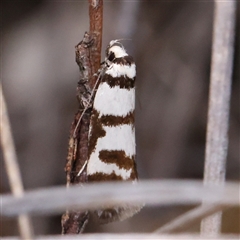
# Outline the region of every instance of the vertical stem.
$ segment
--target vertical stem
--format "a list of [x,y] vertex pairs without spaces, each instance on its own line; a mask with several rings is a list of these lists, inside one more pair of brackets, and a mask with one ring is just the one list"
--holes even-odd
[[[213,29],[213,37],[212,60],[211,65],[210,88],[207,133],[207,142],[205,154],[204,180],[204,184],[208,185],[211,184],[224,184],[226,168],[226,161],[228,146],[228,137],[229,115],[230,102],[232,69],[233,65],[234,32],[235,22],[236,2],[235,0],[223,1],[219,1],[215,0],[214,24]],[[216,235],[221,232],[221,211],[203,220],[201,224],[201,233],[207,235]]]
[[[0,83],[0,89],[1,109],[0,113],[1,125],[1,142],[6,170],[9,180],[12,193],[17,197],[21,197],[24,191],[20,172],[16,153],[12,134],[8,114],[7,108],[5,100],[2,89],[2,85]],[[33,234],[30,220],[27,215],[20,215],[18,218],[18,222],[20,234],[22,239],[32,239]]]
[[[70,131],[70,136],[69,140],[68,153],[65,169],[67,178],[67,185],[83,184],[87,182],[87,169],[83,167],[88,159],[88,134],[92,108],[90,105],[86,108],[86,100],[89,104],[92,101],[91,94],[97,78],[96,76],[100,67],[101,55],[102,34],[103,12],[103,0],[89,0],[89,8],[90,30],[84,34],[83,40],[75,47],[76,51],[76,61],[79,67],[80,73],[80,78],[77,89],[77,96],[79,103],[79,107],[78,111],[75,115]],[[88,222],[89,216],[89,211],[77,211],[67,210],[65,214],[62,217],[62,234],[75,234],[82,233]],[[78,175],[80,169],[83,169],[80,175]]]
[[89,0],[89,9],[90,25],[90,29],[89,31],[94,40],[93,45],[91,48],[91,53],[90,57],[92,74],[91,75],[92,76],[89,83],[91,88],[95,85],[96,79],[96,77],[92,75],[96,74],[100,66],[101,58],[102,35],[103,17],[103,0]]

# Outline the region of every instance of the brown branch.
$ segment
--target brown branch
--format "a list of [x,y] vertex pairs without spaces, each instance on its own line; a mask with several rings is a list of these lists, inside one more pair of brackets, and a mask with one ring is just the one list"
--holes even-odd
[[[7,175],[9,179],[11,190],[14,196],[19,197],[23,197],[24,191],[22,180],[15,148],[12,133],[9,119],[8,114],[7,106],[5,100],[2,89],[2,84],[0,84],[0,91],[1,109],[0,113],[1,125],[1,143],[4,159]],[[22,239],[33,239],[33,232],[32,225],[30,219],[27,215],[23,214],[18,217],[18,222],[20,234]]]
[[[67,186],[87,182],[86,173],[86,169],[78,178],[77,175],[78,172],[84,164],[87,159],[87,155],[88,151],[87,146],[88,142],[87,141],[88,131],[90,119],[90,113],[85,113],[81,121],[81,125],[78,129],[76,138],[74,136],[74,132],[76,128],[77,123],[81,114],[80,110],[75,116],[74,121],[72,124],[70,132],[69,146],[67,160],[65,169],[67,178]],[[86,224],[87,224],[89,215],[88,216],[88,211],[67,211],[62,217],[62,234],[75,234],[79,233],[83,231]]]
[[93,45],[91,49],[91,59],[92,77],[90,80],[90,85],[92,89],[95,84],[96,80],[96,77],[93,77],[93,74],[96,74],[100,66],[101,58],[102,35],[103,17],[103,0],[89,0],[89,6],[90,26],[90,34],[91,34],[93,39],[94,39]]
[[[78,184],[82,184],[87,182],[87,177],[85,164],[88,159],[88,134],[92,108],[91,104],[93,88],[97,79],[96,75],[100,67],[101,55],[102,34],[103,8],[103,0],[95,1],[91,0],[89,3],[90,27],[90,31],[85,33],[83,39],[76,47],[76,61],[79,67],[80,73],[80,78],[77,89],[77,96],[79,103],[79,110],[75,115],[74,120],[71,126],[68,150],[68,154],[65,168],[67,180],[67,186]],[[89,219],[89,215],[88,211],[67,211],[62,217],[62,234],[77,234],[82,232]],[[82,169],[80,176],[78,173]]]

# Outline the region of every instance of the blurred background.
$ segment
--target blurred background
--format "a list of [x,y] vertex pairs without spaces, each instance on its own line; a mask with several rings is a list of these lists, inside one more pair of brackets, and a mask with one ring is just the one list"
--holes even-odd
[[[205,138],[207,115],[213,17],[214,5],[212,1],[162,1],[104,1],[103,47],[103,59],[106,46],[113,39],[132,39],[123,42],[129,54],[133,56],[137,64],[136,123],[137,147],[137,163],[140,179],[161,179],[180,178],[203,179]],[[65,184],[64,166],[66,157],[70,125],[77,110],[76,87],[79,77],[78,67],[75,61],[75,45],[82,40],[84,32],[89,30],[88,1],[51,1],[35,0],[13,1],[3,0],[1,14],[1,78],[11,120],[15,142],[25,189],[29,190]],[[239,92],[240,94],[239,69],[239,39],[240,8],[238,3],[234,68],[232,90],[229,137],[230,137],[227,165],[227,180],[240,180],[240,159],[239,155],[240,137]],[[127,221],[100,226],[94,223],[88,225],[86,232],[150,232],[189,209],[175,206],[152,208],[145,207],[140,213]],[[61,232],[60,216],[33,216],[35,234],[56,234]],[[239,232],[239,208],[225,212],[223,219],[223,232]],[[17,226],[14,220],[3,218],[1,222],[1,236],[18,234]],[[1,193],[10,192],[2,158],[1,160],[1,180],[0,187]],[[197,225],[192,231],[197,230]]]

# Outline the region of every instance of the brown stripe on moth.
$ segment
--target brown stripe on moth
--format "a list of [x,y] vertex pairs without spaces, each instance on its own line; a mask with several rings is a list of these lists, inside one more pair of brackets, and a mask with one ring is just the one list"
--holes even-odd
[[89,148],[88,155],[90,156],[92,152],[93,152],[95,148],[97,143],[97,139],[105,136],[106,135],[106,131],[103,128],[103,126],[115,126],[123,124],[133,124],[134,122],[134,112],[130,112],[129,114],[124,117],[119,116],[107,115],[103,115],[100,119],[99,116],[99,112],[95,109],[93,109],[92,112],[92,120],[91,118],[92,125],[91,134],[89,140]]
[[134,78],[130,78],[126,76],[116,77],[112,77],[111,75],[107,74],[105,74],[103,80],[102,78],[102,82],[104,82],[108,83],[111,88],[115,86],[118,86],[123,89],[126,89],[131,90],[129,89],[134,88],[135,82],[135,76]]
[[122,57],[117,58],[115,57],[115,53],[111,51],[109,53],[109,49],[106,50],[106,54],[108,61],[110,61],[112,63],[121,64],[128,65],[135,64],[132,56],[127,55]]
[[130,179],[134,180],[137,179],[138,179],[137,164],[136,166],[135,158],[133,162],[134,165],[132,169],[131,176],[130,174]]
[[125,117],[119,116],[109,115],[105,115],[101,116],[100,121],[103,125],[108,126],[116,126],[124,124],[133,124],[134,122],[134,112],[132,112],[128,113]]
[[89,158],[91,154],[94,150],[96,146],[98,138],[104,137],[106,135],[106,131],[104,130],[102,126],[103,126],[102,123],[99,118],[99,112],[95,109],[92,110],[91,123],[91,130],[90,135],[91,133],[89,140],[88,157]]
[[115,171],[112,172],[114,173],[108,174],[107,174],[99,172],[89,175],[88,176],[88,181],[114,181],[112,180],[117,181],[121,181],[124,179],[120,176],[115,174]]
[[126,156],[125,152],[122,150],[101,150],[99,153],[99,159],[100,159],[104,162],[108,164],[112,164],[113,163],[117,165],[121,170],[122,168],[127,170],[132,169],[135,167],[134,164],[134,157],[130,157]]
[[126,56],[125,56],[121,58],[117,58],[113,59],[113,60],[112,62],[116,64],[126,65],[130,65],[129,66],[133,64],[135,64],[133,60],[133,57],[128,55]]

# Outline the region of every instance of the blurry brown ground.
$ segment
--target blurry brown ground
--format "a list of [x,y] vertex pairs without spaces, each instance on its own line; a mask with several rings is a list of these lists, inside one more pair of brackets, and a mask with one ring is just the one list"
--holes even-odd
[[[213,13],[213,3],[209,1],[106,1],[104,5],[104,21],[103,50],[111,39],[132,39],[123,43],[137,63],[136,121],[137,147],[137,161],[140,179],[165,178],[202,178],[206,127]],[[79,78],[78,68],[75,62],[74,46],[81,40],[84,33],[88,28],[88,6],[86,1],[10,1],[4,0],[2,4],[1,55],[1,77],[10,113],[10,117],[25,188],[30,189],[65,184],[64,166],[66,157],[69,128],[77,107],[75,92],[77,82]],[[240,130],[239,103],[240,86],[239,61],[239,22],[240,8],[238,3],[238,12],[235,55],[235,65],[233,79],[229,135],[230,139],[227,166],[227,180],[240,180],[239,137]],[[188,208],[171,207],[145,208],[139,214],[127,221],[101,226],[90,224],[87,229],[88,232],[104,231],[115,232],[150,232],[183,212]],[[33,217],[35,234],[61,233],[60,216],[54,217]],[[230,210],[224,215],[223,228],[224,232],[239,232],[239,209]],[[12,235],[17,233],[15,222],[2,219],[0,235]],[[2,159],[1,162],[1,193],[10,192]]]

